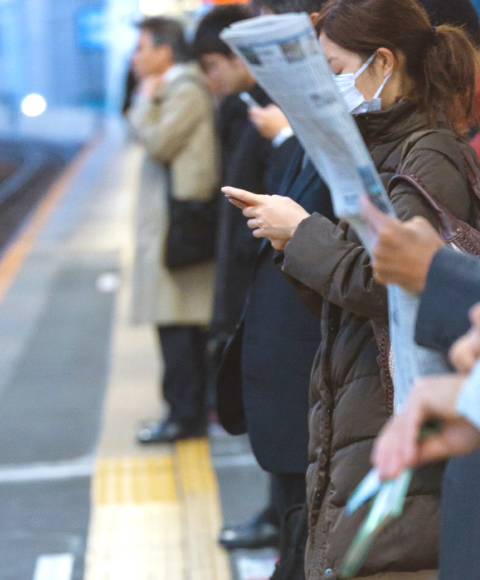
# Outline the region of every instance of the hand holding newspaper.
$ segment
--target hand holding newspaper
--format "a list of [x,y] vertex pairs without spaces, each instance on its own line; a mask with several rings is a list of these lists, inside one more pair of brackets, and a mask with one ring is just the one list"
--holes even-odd
[[[356,124],[346,108],[333,80],[331,71],[307,14],[286,14],[273,16],[264,16],[235,23],[223,32],[221,37],[246,64],[257,81],[283,111],[313,164],[329,186],[336,215],[354,227],[367,250],[371,250],[375,242],[373,234],[362,216],[360,205],[360,197],[366,193],[377,207],[386,213],[394,215],[393,208]],[[417,346],[414,339],[419,298],[391,285],[388,289],[390,330],[394,363],[395,411],[401,411],[416,377],[431,374],[442,374],[448,370],[444,359],[432,351]],[[407,471],[395,481],[382,484],[373,470],[364,485],[353,499],[359,505],[376,494],[371,514],[358,534],[347,559],[344,571],[346,576],[354,574],[360,567],[372,541],[372,537],[390,518],[400,515],[412,473]]]

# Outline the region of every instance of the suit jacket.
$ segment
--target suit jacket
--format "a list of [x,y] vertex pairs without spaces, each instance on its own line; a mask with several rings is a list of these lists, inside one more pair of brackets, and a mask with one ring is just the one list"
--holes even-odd
[[417,321],[416,340],[420,345],[447,353],[453,342],[466,333],[470,327],[468,311],[475,303],[480,302],[480,260],[474,256],[461,253],[445,246],[436,254],[432,262],[428,275],[426,287],[422,295]]
[[[220,225],[218,238],[213,325],[213,331],[230,335],[234,332],[236,324],[242,313],[256,255],[262,241],[253,237],[241,212],[226,200],[222,198],[220,212]],[[240,134],[235,136],[235,146],[230,148],[230,140],[223,144],[229,148],[227,159],[228,164],[224,172],[224,184],[261,194],[277,194],[292,155],[299,143],[295,137],[290,138],[277,148],[273,147],[270,141],[262,137],[256,128],[247,118],[246,113],[244,125],[236,122]],[[265,106],[272,102],[260,87],[256,86],[250,93],[260,105]]]
[[[447,352],[455,340],[467,332],[470,327],[468,312],[471,306],[480,301],[480,260],[474,256],[463,254],[446,247],[437,252],[431,265],[417,320],[416,339],[420,345]],[[440,545],[440,580],[477,580],[480,576],[480,488],[480,451],[470,455],[454,459],[449,462],[445,472],[442,499],[442,519]]]
[[[233,435],[248,431],[254,453],[259,463],[265,470],[275,473],[305,473],[307,465],[308,436],[309,382],[311,368],[321,338],[319,321],[302,302],[294,289],[274,263],[275,252],[268,240],[264,240],[255,261],[252,279],[245,308],[235,334],[227,347],[217,382],[217,399],[219,416],[223,426]],[[329,191],[310,163],[301,171],[303,150],[298,146],[279,193],[288,195],[310,212],[319,212],[334,220]]]

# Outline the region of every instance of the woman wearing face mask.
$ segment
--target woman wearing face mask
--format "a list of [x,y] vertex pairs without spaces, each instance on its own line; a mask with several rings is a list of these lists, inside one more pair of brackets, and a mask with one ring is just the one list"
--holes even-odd
[[[269,237],[276,248],[285,250],[284,267],[313,309],[322,304],[322,343],[311,375],[310,462],[307,478],[310,517],[306,564],[307,580],[337,579],[343,558],[366,512],[367,506],[348,518],[343,511],[347,498],[368,471],[372,442],[392,411],[393,385],[377,362],[379,351],[372,324],[388,322],[386,289],[374,281],[368,255],[351,227],[344,223],[336,226],[319,214],[310,215],[289,199],[256,195],[227,189],[227,193],[255,206],[243,210],[256,237]],[[414,0],[332,0],[319,15],[317,29],[327,58],[346,103],[356,120],[386,188],[399,165],[408,139],[411,147],[404,157],[403,171],[416,175],[439,204],[461,220],[476,224],[477,216],[459,146],[469,147],[458,134],[467,128],[473,107],[475,75],[474,50],[461,30],[446,26],[432,28],[426,14]],[[442,467],[435,466],[419,472],[414,479],[402,518],[388,526],[376,541],[358,577],[380,580],[430,580],[437,577],[438,511]],[[398,216],[404,220],[420,214],[439,227],[434,211],[407,182],[399,182],[389,193]],[[432,127],[434,131],[419,138],[414,136]],[[473,161],[476,155],[467,148],[467,154]]]

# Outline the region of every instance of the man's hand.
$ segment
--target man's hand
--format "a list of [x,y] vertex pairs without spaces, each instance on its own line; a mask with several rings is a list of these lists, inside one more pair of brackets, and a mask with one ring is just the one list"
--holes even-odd
[[249,116],[261,135],[269,140],[273,140],[281,130],[291,126],[282,111],[275,105],[271,104],[263,108],[261,107],[253,107],[249,109]]
[[163,83],[163,75],[150,75],[143,78],[140,82],[138,86],[138,94],[146,97],[151,98],[159,91]]
[[[405,469],[420,466],[427,463],[443,460],[449,457],[468,453],[480,447],[480,432],[466,419],[460,416],[456,409],[456,401],[466,377],[458,374],[430,377],[417,380],[410,396],[405,412],[392,418],[387,424],[377,439],[372,455],[372,462],[379,471],[380,477],[384,480],[395,478]],[[427,420],[440,419],[442,427],[441,432],[422,440],[421,435],[422,428]]]
[[470,373],[480,356],[480,303],[471,308],[470,313],[470,318],[472,325],[471,330],[464,336],[457,340],[452,347],[449,354],[451,362],[459,372],[466,373]]
[[254,230],[253,235],[258,238],[265,237],[270,240],[274,249],[282,251],[293,236],[300,222],[311,215],[299,205],[288,197],[261,195],[230,187],[225,187],[221,189],[230,199],[231,203],[243,210],[243,215],[249,219],[247,223],[248,227]]
[[372,265],[375,278],[382,284],[392,283],[400,286],[411,293],[419,294],[424,290],[429,268],[435,254],[445,243],[434,228],[424,218],[418,217],[404,223],[383,213],[374,206],[366,196],[361,199],[362,212],[368,223],[376,240],[373,255]]

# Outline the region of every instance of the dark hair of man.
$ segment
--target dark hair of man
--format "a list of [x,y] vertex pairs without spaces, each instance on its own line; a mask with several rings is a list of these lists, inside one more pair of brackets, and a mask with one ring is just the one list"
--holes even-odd
[[475,8],[470,0],[418,0],[419,3],[427,12],[433,25],[437,26],[447,24],[460,27],[466,32],[472,42],[476,47],[480,47],[480,26],[478,14]]
[[388,49],[396,56],[402,55],[405,60],[406,73],[414,84],[410,93],[402,96],[414,102],[427,113],[431,126],[435,127],[443,116],[453,129],[460,129],[475,118],[474,95],[475,91],[476,61],[475,49],[462,29],[446,25],[433,28],[426,12],[415,0],[331,0],[320,12],[316,28],[319,35],[322,31],[332,41],[343,48],[361,55],[366,59],[382,47]]
[[245,5],[237,4],[228,5],[215,7],[203,17],[198,26],[195,35],[193,43],[194,52],[198,58],[206,54],[218,53],[227,56],[232,56],[232,51],[220,38],[220,34],[222,30],[234,23],[240,21],[253,17],[254,13],[251,8]]
[[159,17],[151,17],[143,20],[136,24],[137,28],[143,31],[150,33],[154,46],[168,45],[172,48],[174,62],[178,63],[189,61],[189,50],[185,38],[183,26],[178,21],[171,19]]
[[251,5],[258,10],[266,7],[276,14],[283,14],[293,12],[306,12],[309,14],[319,12],[327,0],[251,0]]

